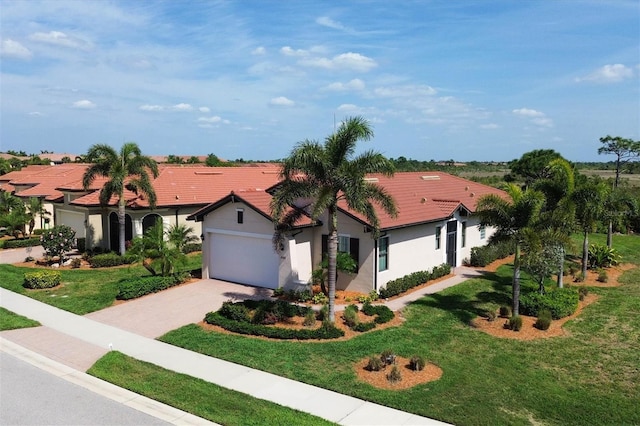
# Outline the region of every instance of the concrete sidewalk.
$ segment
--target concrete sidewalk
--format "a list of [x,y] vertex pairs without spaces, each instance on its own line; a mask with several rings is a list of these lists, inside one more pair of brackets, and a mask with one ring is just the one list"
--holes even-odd
[[4,289],[0,289],[0,305],[11,311],[38,321],[46,327],[103,350],[117,350],[137,359],[155,364],[168,369],[195,377],[256,397],[312,414],[343,425],[437,425],[443,423],[320,388],[186,350],[103,323],[87,317],[78,316]]

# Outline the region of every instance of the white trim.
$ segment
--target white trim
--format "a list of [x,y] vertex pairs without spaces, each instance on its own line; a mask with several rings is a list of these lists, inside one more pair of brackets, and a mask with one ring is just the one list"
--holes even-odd
[[236,231],[213,228],[206,228],[205,231],[208,234],[217,234],[230,235],[247,237],[272,240],[273,235],[262,234]]

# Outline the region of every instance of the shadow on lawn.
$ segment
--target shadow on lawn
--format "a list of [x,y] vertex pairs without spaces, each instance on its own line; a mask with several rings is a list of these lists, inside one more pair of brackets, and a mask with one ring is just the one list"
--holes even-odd
[[494,291],[487,290],[479,292],[471,296],[463,294],[455,294],[445,295],[438,293],[433,294],[414,302],[416,304],[440,309],[451,313],[457,317],[463,324],[469,324],[471,320],[479,316],[485,316],[487,311],[486,305],[511,305],[511,285],[512,281],[510,277],[501,276],[492,272],[485,272],[482,278],[491,281],[491,285]]

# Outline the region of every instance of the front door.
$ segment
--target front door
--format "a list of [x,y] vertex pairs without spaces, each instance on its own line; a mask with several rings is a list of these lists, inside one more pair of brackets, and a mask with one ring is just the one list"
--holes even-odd
[[447,264],[453,267],[456,267],[457,255],[457,221],[454,220],[447,223],[447,235],[446,242]]

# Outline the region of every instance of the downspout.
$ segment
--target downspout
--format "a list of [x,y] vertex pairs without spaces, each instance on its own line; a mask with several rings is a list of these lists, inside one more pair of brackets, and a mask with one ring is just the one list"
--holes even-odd
[[377,245],[378,239],[374,239],[374,262],[373,287],[376,292],[378,291],[378,243]]
[[175,225],[178,226],[178,214],[180,209],[178,208],[176,208],[175,211]]

